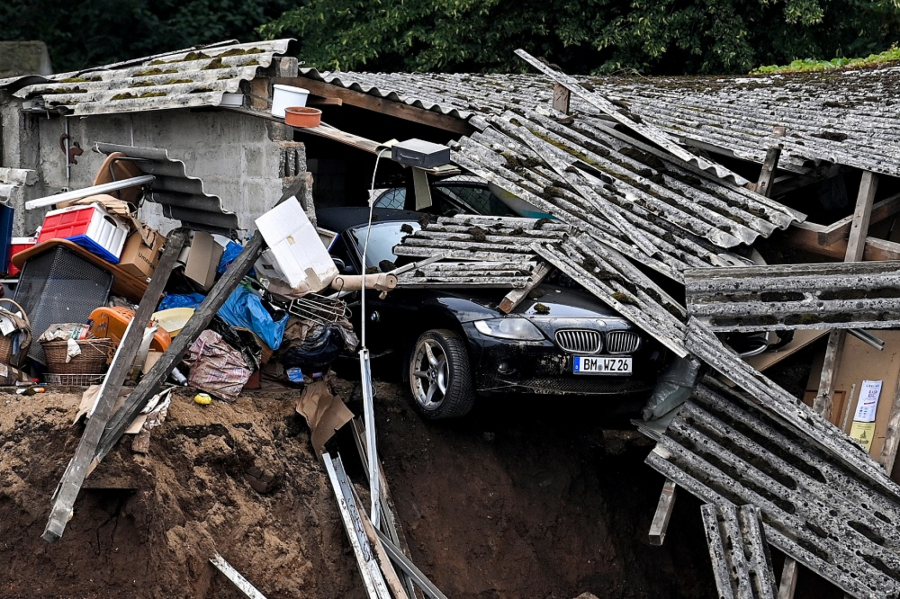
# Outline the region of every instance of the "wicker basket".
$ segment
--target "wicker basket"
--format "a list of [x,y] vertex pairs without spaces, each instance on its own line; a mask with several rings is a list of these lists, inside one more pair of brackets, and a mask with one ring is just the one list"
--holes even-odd
[[67,363],[67,340],[42,342],[42,346],[46,355],[48,371],[53,374],[100,374],[105,373],[115,346],[114,340],[106,338],[76,340],[81,350],[81,354],[74,357]]
[[[16,368],[20,368],[26,357],[31,345],[32,339],[32,332],[30,322],[25,311],[19,304],[12,300],[7,298],[0,298],[0,302],[6,302],[12,305],[16,311],[21,312],[22,316],[17,316],[13,311],[0,308],[0,313],[8,317],[13,321],[17,328],[8,336],[0,336],[0,364],[5,364],[10,365]],[[26,335],[25,339],[19,344],[17,354],[13,356],[13,337],[17,334],[19,330],[25,331]]]

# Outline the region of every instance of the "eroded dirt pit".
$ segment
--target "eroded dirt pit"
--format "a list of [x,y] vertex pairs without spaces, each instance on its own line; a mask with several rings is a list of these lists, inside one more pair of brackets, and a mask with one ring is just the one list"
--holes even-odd
[[[70,426],[79,397],[73,394],[50,393],[27,397],[0,393],[0,597],[240,597],[206,560],[217,550],[270,599],[301,597],[308,599],[365,598],[365,593],[324,471],[310,448],[307,424],[294,413],[294,391],[247,394],[233,404],[195,405],[187,394],[175,398],[164,426],[154,430],[148,456],[131,454],[129,438],[88,479],[62,540],[53,546],[40,539],[49,513],[51,494],[76,446],[81,428]],[[463,421],[426,424],[413,412],[401,387],[381,382],[377,386],[379,450],[415,562],[447,596],[456,599],[573,598],[585,591],[604,598],[706,598],[716,596],[696,499],[680,494],[664,547],[649,546],[647,533],[663,479],[642,463],[652,445],[630,429],[626,419],[604,415],[593,402],[542,398],[487,400]],[[346,433],[337,438],[352,476],[355,457]],[[337,390],[350,399],[360,395],[357,383],[337,381]]]

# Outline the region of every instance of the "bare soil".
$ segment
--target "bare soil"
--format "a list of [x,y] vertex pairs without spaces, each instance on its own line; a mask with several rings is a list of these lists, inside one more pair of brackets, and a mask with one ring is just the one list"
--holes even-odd
[[[208,558],[217,550],[270,599],[293,597],[309,599],[364,598],[360,579],[325,473],[310,448],[307,426],[294,412],[292,391],[244,395],[234,404],[195,405],[188,395],[175,398],[164,426],[154,431],[148,456],[136,455],[123,442],[88,479],[62,541],[52,546],[40,538],[49,513],[49,499],[77,443],[82,428],[70,426],[79,396],[51,393],[28,397],[0,393],[0,597],[239,597],[229,583],[209,565]],[[573,598],[586,591],[600,598],[704,598],[716,596],[696,499],[680,494],[664,547],[650,547],[646,535],[664,479],[642,463],[651,446],[623,420],[598,411],[596,401],[499,399],[485,401],[465,420],[437,423],[421,421],[400,386],[377,384],[379,450],[414,560],[451,599]],[[353,450],[344,431],[336,441],[353,474]],[[340,381],[337,388],[347,398],[359,397],[358,384]]]

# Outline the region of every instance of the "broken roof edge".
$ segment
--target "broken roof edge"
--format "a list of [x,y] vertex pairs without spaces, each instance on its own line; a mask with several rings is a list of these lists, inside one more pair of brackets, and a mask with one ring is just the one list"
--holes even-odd
[[583,87],[575,78],[554,69],[521,49],[516,49],[515,54],[520,58],[593,106],[639,135],[645,137],[670,153],[710,174],[739,186],[746,185],[749,181],[721,165],[698,156],[681,145],[670,134],[655,126],[644,124],[630,112],[620,110],[606,98]]
[[[383,91],[375,85],[366,85],[355,79],[353,72],[320,71],[312,67],[299,69],[299,73],[308,78],[362,93],[386,100],[402,103],[407,105],[467,121],[475,116],[475,112],[463,110],[453,107],[449,107],[438,101],[430,101],[426,99],[413,99],[394,91]],[[366,75],[370,73],[360,73]]]

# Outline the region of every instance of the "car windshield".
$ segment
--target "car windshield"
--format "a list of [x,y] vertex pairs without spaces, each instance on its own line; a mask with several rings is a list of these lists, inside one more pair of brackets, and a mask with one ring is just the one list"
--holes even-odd
[[[371,227],[366,258],[366,267],[377,267],[383,261],[395,262],[397,257],[393,252],[393,247],[401,242],[404,237],[421,228],[418,222],[412,221],[387,221],[383,222],[374,222]],[[366,238],[366,226],[359,226],[348,231],[359,250],[361,257]]]

